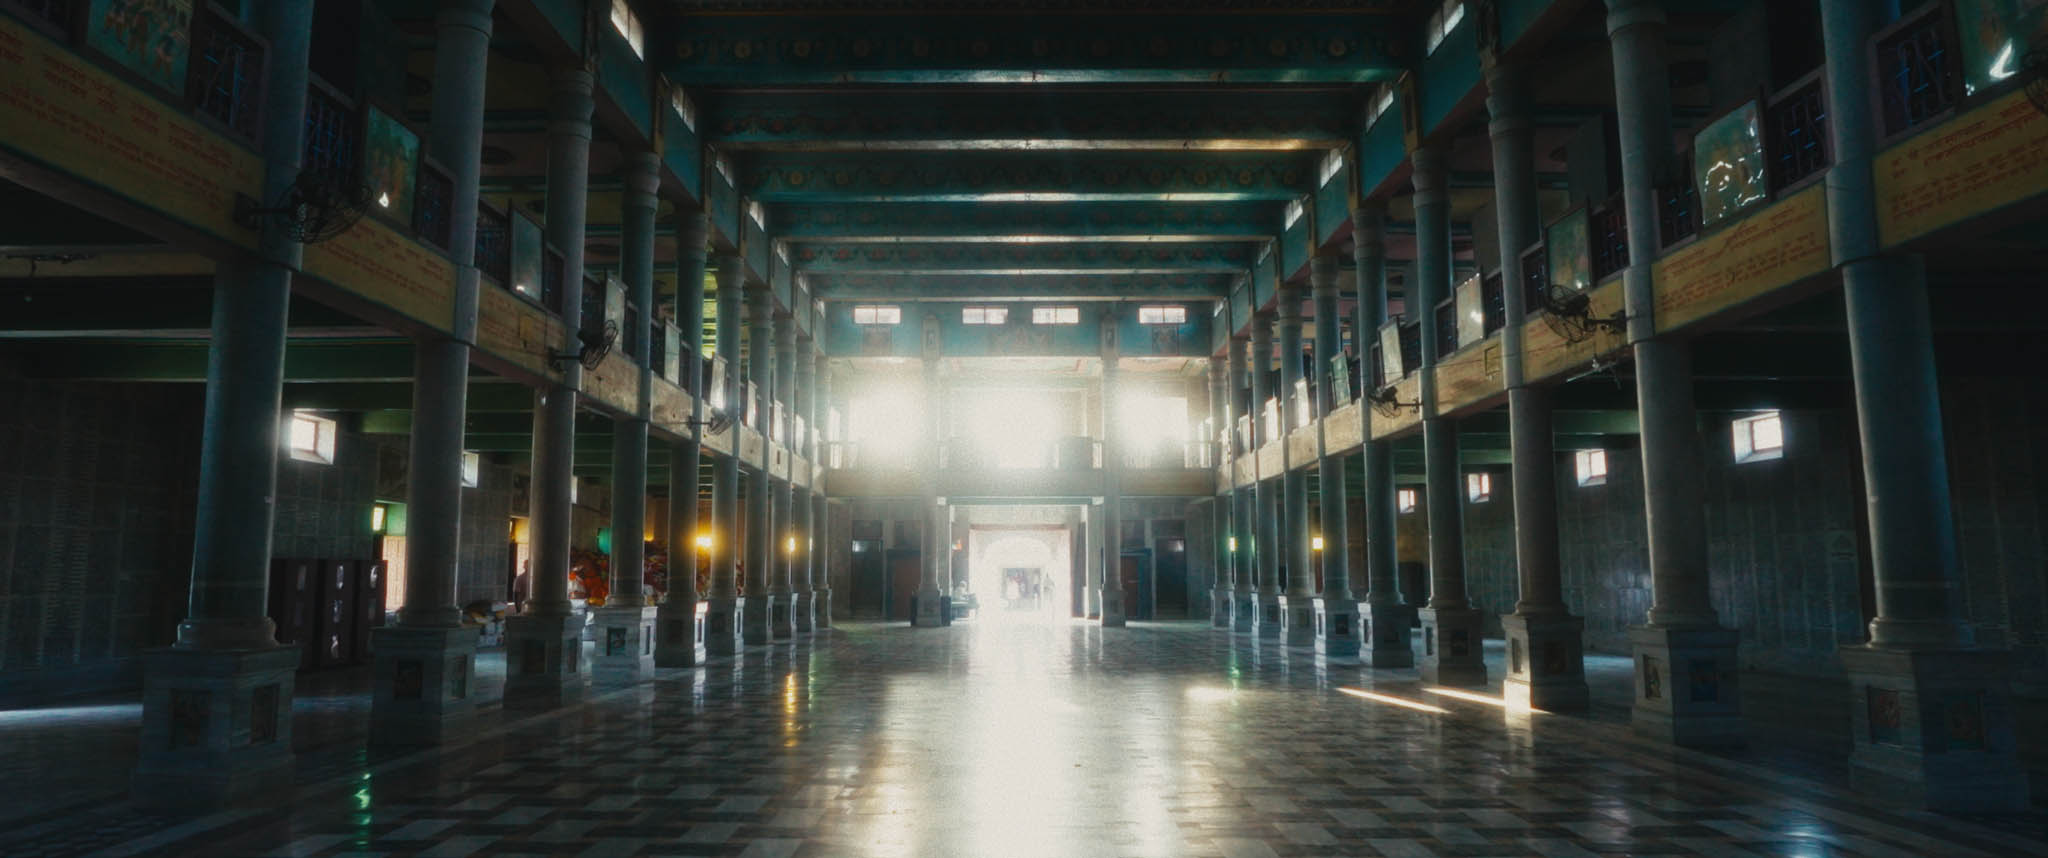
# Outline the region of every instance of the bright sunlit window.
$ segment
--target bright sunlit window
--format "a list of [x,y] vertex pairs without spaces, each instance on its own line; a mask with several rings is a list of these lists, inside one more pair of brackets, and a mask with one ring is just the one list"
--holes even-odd
[[334,420],[318,416],[307,411],[293,411],[288,425],[287,448],[292,459],[321,464],[333,464],[335,459],[336,424]]
[[1784,451],[1783,428],[1780,413],[1773,411],[1734,420],[1732,428],[1735,462],[1742,463],[1772,460],[1782,458]]
[[1079,323],[1078,307],[1070,306],[1044,306],[1032,308],[1032,323],[1039,325],[1073,325]]
[[962,308],[962,323],[968,325],[1003,325],[1007,323],[1007,307],[993,307],[971,306]]
[[1152,464],[1152,458],[1163,450],[1171,450],[1176,462],[1179,456],[1178,450],[1188,438],[1187,402],[1185,398],[1139,393],[1124,394],[1119,403],[1118,426],[1124,448],[1144,463]]
[[856,305],[853,310],[853,322],[858,325],[895,325],[901,322],[901,308],[893,305]]
[[956,436],[977,449],[982,464],[1004,469],[1035,469],[1049,467],[1053,446],[1060,436],[1072,434],[1078,427],[1062,424],[1072,420],[1072,402],[1068,395],[1040,390],[1009,388],[979,388],[959,391],[953,411],[953,429]]
[[479,453],[464,451],[462,459],[462,469],[461,473],[462,485],[469,488],[477,488],[480,484],[481,457]]
[[1163,305],[1140,306],[1138,313],[1139,324],[1152,325],[1174,325],[1185,324],[1187,319],[1187,309],[1183,306]]
[[1579,486],[1595,486],[1605,484],[1608,472],[1606,451],[1602,449],[1578,450],[1575,456],[1576,479]]
[[1369,130],[1392,106],[1394,102],[1394,91],[1391,85],[1384,84],[1379,85],[1371,101],[1366,124]]
[[1397,494],[1397,510],[1403,514],[1408,514],[1416,511],[1418,497],[1415,489],[1398,489]]
[[682,87],[676,86],[671,91],[671,105],[681,119],[687,129],[695,132],[697,121],[697,109]]
[[611,9],[611,22],[615,30],[626,39],[635,55],[644,59],[645,54],[644,43],[644,31],[639,17],[632,9],[626,0],[612,0]]
[[892,461],[908,455],[915,446],[923,440],[917,428],[921,425],[923,410],[921,398],[908,386],[891,385],[873,387],[851,400],[848,427],[849,440],[857,446],[863,459],[877,458]]
[[1491,500],[1491,482],[1489,473],[1481,472],[1467,474],[1468,500],[1473,503],[1484,503]]
[[1428,23],[1425,35],[1427,53],[1433,53],[1464,17],[1464,0],[1446,0],[1442,7],[1432,15]]

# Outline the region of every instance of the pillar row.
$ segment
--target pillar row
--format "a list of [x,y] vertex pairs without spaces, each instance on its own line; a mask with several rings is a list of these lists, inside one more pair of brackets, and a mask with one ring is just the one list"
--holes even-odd
[[669,509],[664,528],[669,548],[668,592],[656,613],[655,663],[659,667],[691,667],[702,663],[706,657],[704,631],[699,613],[701,596],[697,579],[698,559],[703,556],[698,540],[702,528],[699,483],[702,454],[702,437],[708,417],[707,392],[703,384],[703,307],[707,261],[708,217],[701,208],[679,211],[676,238],[677,267],[676,320],[681,329],[679,366],[691,401],[690,424],[670,446]]
[[1319,558],[1323,575],[1323,590],[1315,602],[1315,644],[1318,655],[1333,658],[1354,658],[1360,651],[1358,632],[1358,604],[1350,589],[1349,544],[1343,457],[1332,452],[1327,432],[1328,420],[1336,401],[1331,363],[1342,355],[1340,337],[1338,259],[1333,254],[1321,254],[1311,259],[1311,286],[1315,310],[1315,370],[1318,381],[1316,401],[1317,425],[1320,536],[1324,545]]
[[709,547],[710,586],[705,617],[706,650],[710,655],[729,655],[741,651],[741,614],[745,602],[739,591],[737,560],[740,552],[739,455],[740,419],[745,407],[744,388],[739,384],[741,307],[744,276],[742,259],[737,253],[721,252],[714,259],[717,276],[715,350],[726,373],[712,380],[706,394],[722,402],[732,428],[727,430],[734,442],[728,448],[730,452],[714,459],[712,518]]
[[[1391,441],[1371,439],[1369,431],[1361,454],[1363,473],[1362,488],[1366,523],[1365,552],[1368,592],[1362,609],[1362,661],[1371,667],[1402,668],[1414,665],[1409,631],[1412,619],[1411,606],[1404,604],[1398,585],[1396,539],[1396,497],[1392,468]],[[1370,354],[1366,345],[1387,321],[1386,255],[1384,233],[1386,213],[1384,201],[1368,201],[1352,211],[1358,302],[1356,317],[1361,357]],[[1361,370],[1368,379],[1374,370],[1362,363]]]

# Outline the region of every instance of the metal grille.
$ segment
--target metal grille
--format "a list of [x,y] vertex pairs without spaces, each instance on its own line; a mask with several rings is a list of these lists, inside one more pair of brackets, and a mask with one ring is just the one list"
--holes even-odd
[[566,262],[563,256],[558,252],[551,249],[544,253],[542,279],[542,302],[544,307],[557,315],[562,315],[564,308],[563,294],[565,286]]
[[195,34],[195,50],[192,55],[189,95],[195,110],[216,120],[232,132],[252,141],[258,137],[259,109],[257,103],[264,62],[264,49],[252,35],[243,31],[229,18],[208,7],[202,11]]
[[1421,342],[1422,332],[1420,322],[1403,324],[1399,329],[1404,374],[1419,367],[1421,360]]
[[1455,303],[1454,299],[1446,299],[1434,308],[1432,321],[1439,356],[1449,354],[1458,348],[1458,330]]
[[1521,266],[1525,296],[1525,315],[1544,305],[1549,291],[1549,275],[1545,247],[1540,244],[1522,253]]
[[511,250],[510,217],[488,206],[479,203],[478,210],[473,264],[485,275],[504,287],[511,288],[510,268]]
[[1766,123],[1765,150],[1769,158],[1772,191],[1781,190],[1824,170],[1830,163],[1828,113],[1818,72],[1771,100]]
[[74,0],[5,0],[1,5],[19,10],[31,18],[47,24],[61,32],[68,33],[74,9],[77,4]]
[[344,175],[355,177],[359,162],[361,124],[353,106],[316,79],[309,88],[306,112],[303,170],[317,172],[337,171]]
[[1506,316],[1504,281],[1502,274],[1497,273],[1484,278],[1481,285],[1484,331],[1489,334],[1500,330],[1505,326]]
[[1959,94],[1959,80],[1941,25],[1942,3],[1928,3],[1918,12],[1903,19],[1888,32],[1877,37],[1874,53],[1878,71],[1885,135],[1892,136],[1925,123],[1946,113],[1954,107]]
[[1660,233],[1663,244],[1668,247],[1697,234],[1699,226],[1698,198],[1690,153],[1679,157],[1679,176],[1671,185],[1659,189],[1660,211]]
[[445,173],[429,164],[422,164],[416,184],[412,226],[419,237],[436,247],[447,250],[451,242],[453,191],[452,179]]
[[1603,208],[1593,213],[1590,228],[1593,255],[1594,277],[1596,281],[1623,270],[1628,266],[1630,257],[1625,206],[1617,199],[1611,201]]

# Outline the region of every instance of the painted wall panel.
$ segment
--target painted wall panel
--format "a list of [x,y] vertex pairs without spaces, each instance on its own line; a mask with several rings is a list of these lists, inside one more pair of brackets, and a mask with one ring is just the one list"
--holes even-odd
[[1422,133],[1429,134],[1446,117],[1459,100],[1480,83],[1480,73],[1473,20],[1469,16],[1450,32],[1434,53],[1425,61],[1418,85]]

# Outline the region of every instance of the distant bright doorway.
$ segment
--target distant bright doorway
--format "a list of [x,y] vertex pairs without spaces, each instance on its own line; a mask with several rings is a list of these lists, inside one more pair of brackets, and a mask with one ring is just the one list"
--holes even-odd
[[1066,617],[1072,578],[1073,545],[1071,529],[1061,526],[976,526],[970,528],[967,547],[969,585],[977,603],[976,620],[986,622],[1048,622]]

